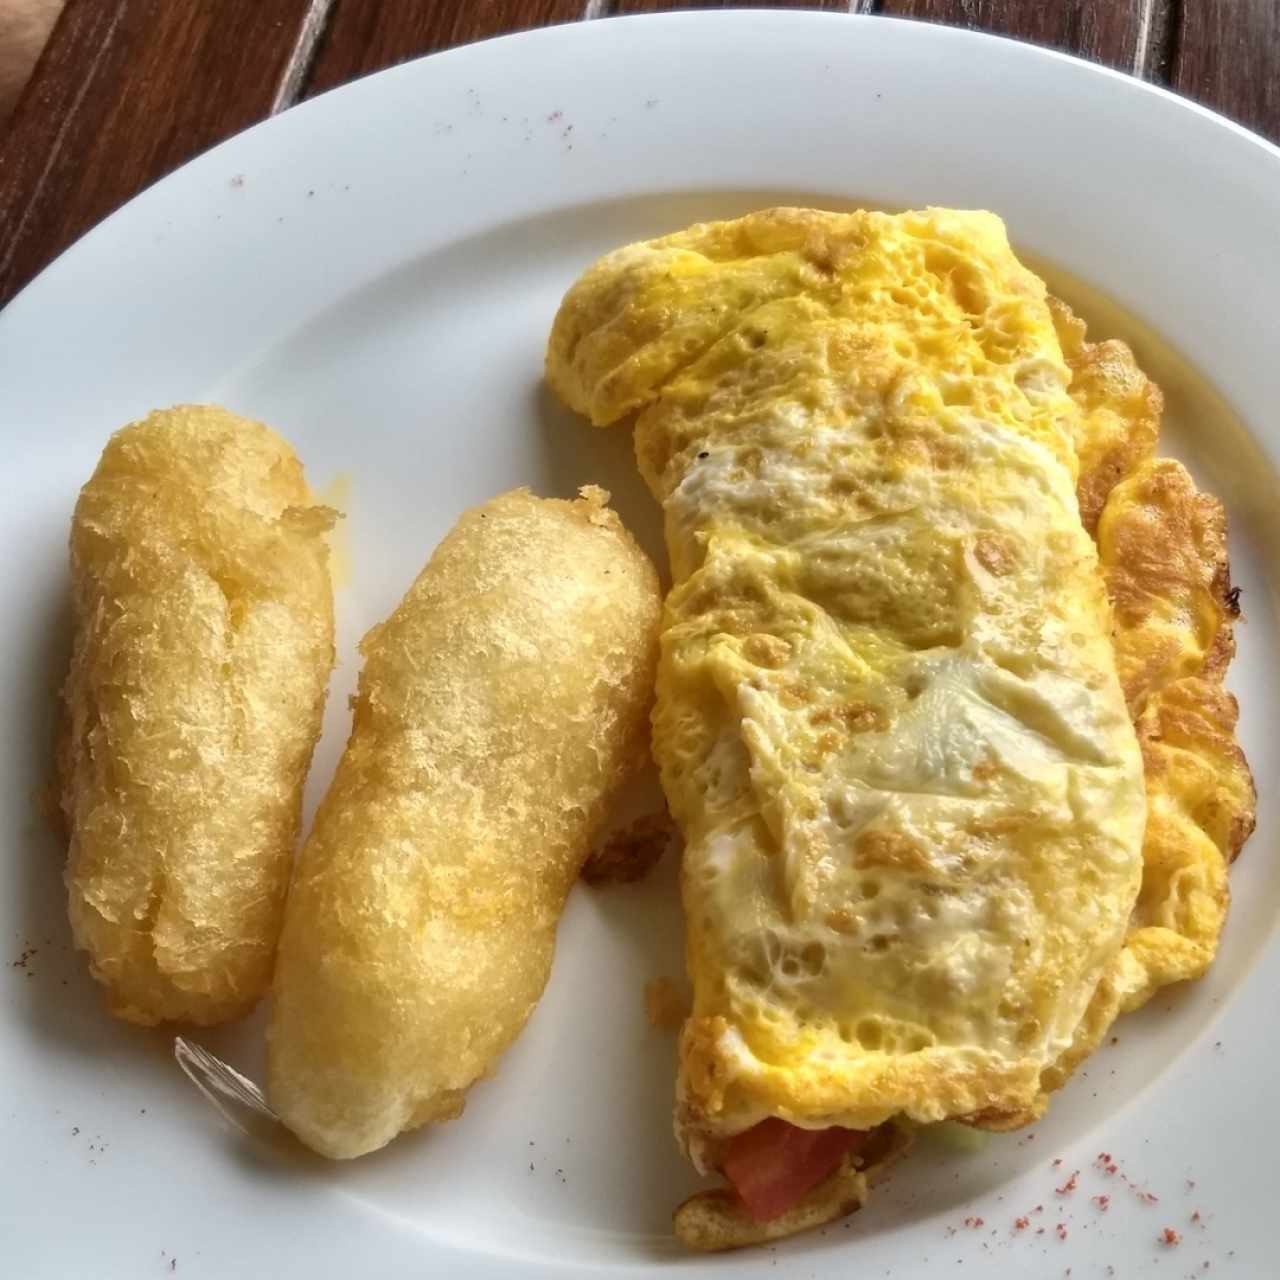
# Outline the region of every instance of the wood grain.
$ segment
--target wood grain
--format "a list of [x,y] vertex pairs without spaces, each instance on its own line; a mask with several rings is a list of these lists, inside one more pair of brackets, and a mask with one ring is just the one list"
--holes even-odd
[[7,130],[0,133],[0,305],[77,237],[152,181],[211,145],[268,115],[292,56],[309,0],[70,0]]
[[319,42],[314,63],[302,92],[309,97],[361,76],[431,52],[501,34],[582,18],[587,0],[334,0],[327,27]]
[[1243,123],[1273,140],[1280,140],[1280,0],[1182,0],[1174,30],[1171,87]]
[[1171,0],[883,0],[880,12],[963,26],[1014,37],[1072,53],[1127,72],[1146,73],[1159,59],[1164,29],[1164,16]]

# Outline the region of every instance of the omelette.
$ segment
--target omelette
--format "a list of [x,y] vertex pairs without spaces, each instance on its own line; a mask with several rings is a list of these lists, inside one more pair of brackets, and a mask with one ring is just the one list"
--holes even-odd
[[724,1173],[730,1189],[696,1195],[676,1212],[676,1234],[694,1248],[726,1248],[784,1236],[860,1206],[871,1179],[903,1149],[910,1126],[950,1119],[1001,1129],[1030,1121],[1116,1017],[1164,982],[1194,976],[1210,963],[1226,904],[1225,867],[1252,822],[1252,781],[1234,740],[1235,704],[1222,687],[1232,616],[1221,509],[1174,463],[1154,460],[1160,397],[1120,343],[1089,344],[1082,326],[1013,255],[1000,219],[983,212],[833,213],[779,208],[616,250],[591,267],[566,295],[550,335],[546,373],[557,394],[595,424],[632,423],[640,472],[663,509],[674,584],[665,606],[652,741],[670,806],[686,840],[682,877],[694,1006],[681,1034],[675,1129],[698,1169]]

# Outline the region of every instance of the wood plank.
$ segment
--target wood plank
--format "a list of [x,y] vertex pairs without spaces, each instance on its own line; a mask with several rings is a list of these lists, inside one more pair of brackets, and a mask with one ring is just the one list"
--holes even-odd
[[1148,74],[1161,58],[1165,18],[1172,0],[882,0],[881,13],[959,25],[1022,39],[1077,55],[1130,73]]
[[0,306],[68,244],[140,190],[201,151],[267,115],[291,64],[298,34],[313,0],[223,0],[199,4],[186,0],[70,0],[9,125],[0,140]]
[[1174,32],[1171,82],[1174,89],[1247,125],[1276,142],[1280,142],[1280,2],[1276,0],[1191,0],[1180,5]]
[[580,19],[584,13],[587,0],[335,0],[327,27],[319,42],[314,62],[302,93],[309,97],[364,75],[431,52],[509,32]]

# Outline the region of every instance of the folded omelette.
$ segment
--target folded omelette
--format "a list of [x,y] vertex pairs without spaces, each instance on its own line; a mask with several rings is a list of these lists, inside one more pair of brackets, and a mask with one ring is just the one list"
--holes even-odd
[[[1208,965],[1225,909],[1225,864],[1251,821],[1252,784],[1234,741],[1234,704],[1220,686],[1231,630],[1221,526],[1178,464],[1152,461],[1160,399],[1119,344],[1088,345],[1082,327],[1012,255],[1000,220],[987,213],[832,214],[782,208],[620,249],[592,266],[566,296],[549,341],[547,377],[567,403],[599,425],[633,421],[640,471],[663,507],[674,581],[665,612],[653,740],[665,790],[686,842],[682,881],[695,1005],[681,1037],[676,1133],[700,1171],[724,1171],[734,1190],[698,1195],[677,1213],[677,1233],[693,1247],[718,1248],[778,1237],[858,1207],[870,1175],[903,1147],[904,1123],[957,1118],[996,1129],[1030,1121],[1117,1016],[1160,984]],[[1112,543],[1143,543],[1154,531],[1187,547],[1178,571],[1115,551],[1114,581],[1098,558]],[[1160,875],[1150,867],[1152,830],[1168,836]],[[1219,743],[1207,759],[1194,717],[1211,721]],[[1167,942],[1151,930],[1188,945],[1170,965]]]

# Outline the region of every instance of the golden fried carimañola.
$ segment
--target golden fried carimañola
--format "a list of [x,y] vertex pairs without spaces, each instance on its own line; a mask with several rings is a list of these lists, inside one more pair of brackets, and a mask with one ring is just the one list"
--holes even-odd
[[59,754],[60,800],[70,836],[66,881],[74,936],[118,1016],[144,1025],[172,1019],[210,1025],[241,1015],[255,1004],[270,982],[307,769],[319,731],[333,652],[333,610],[326,538],[335,514],[314,502],[293,449],[269,428],[215,407],[190,405],[156,413],[114,434],[76,505],[70,537],[74,640]]
[[[1146,810],[1142,757],[1116,669],[1110,603],[1077,498],[1081,414],[1043,283],[1016,260],[996,216],[939,210],[900,215],[774,210],[620,249],[591,267],[566,296],[549,341],[548,378],[566,401],[598,424],[633,420],[641,472],[663,508],[675,584],[665,610],[653,741],[669,803],[687,841],[682,879],[695,1007],[682,1035],[677,1130],[697,1166],[724,1171],[735,1191],[694,1197],[677,1215],[676,1232],[693,1247],[720,1248],[784,1235],[857,1206],[865,1194],[865,1174],[895,1151],[893,1124],[970,1117],[995,1126],[1037,1113],[1051,1071],[1074,1046],[1096,993],[1121,956],[1142,879]],[[1127,465],[1119,422],[1099,423],[1090,457],[1099,490]]]
[[548,980],[558,919],[616,785],[646,754],[660,599],[655,570],[606,504],[604,491],[588,487],[577,501],[540,500],[521,489],[464,514],[387,621],[366,635],[350,740],[299,860],[288,900],[268,1040],[268,1096],[287,1126],[327,1157],[354,1157],[382,1146],[404,1130],[459,1114],[467,1087],[489,1071],[523,1026]]

